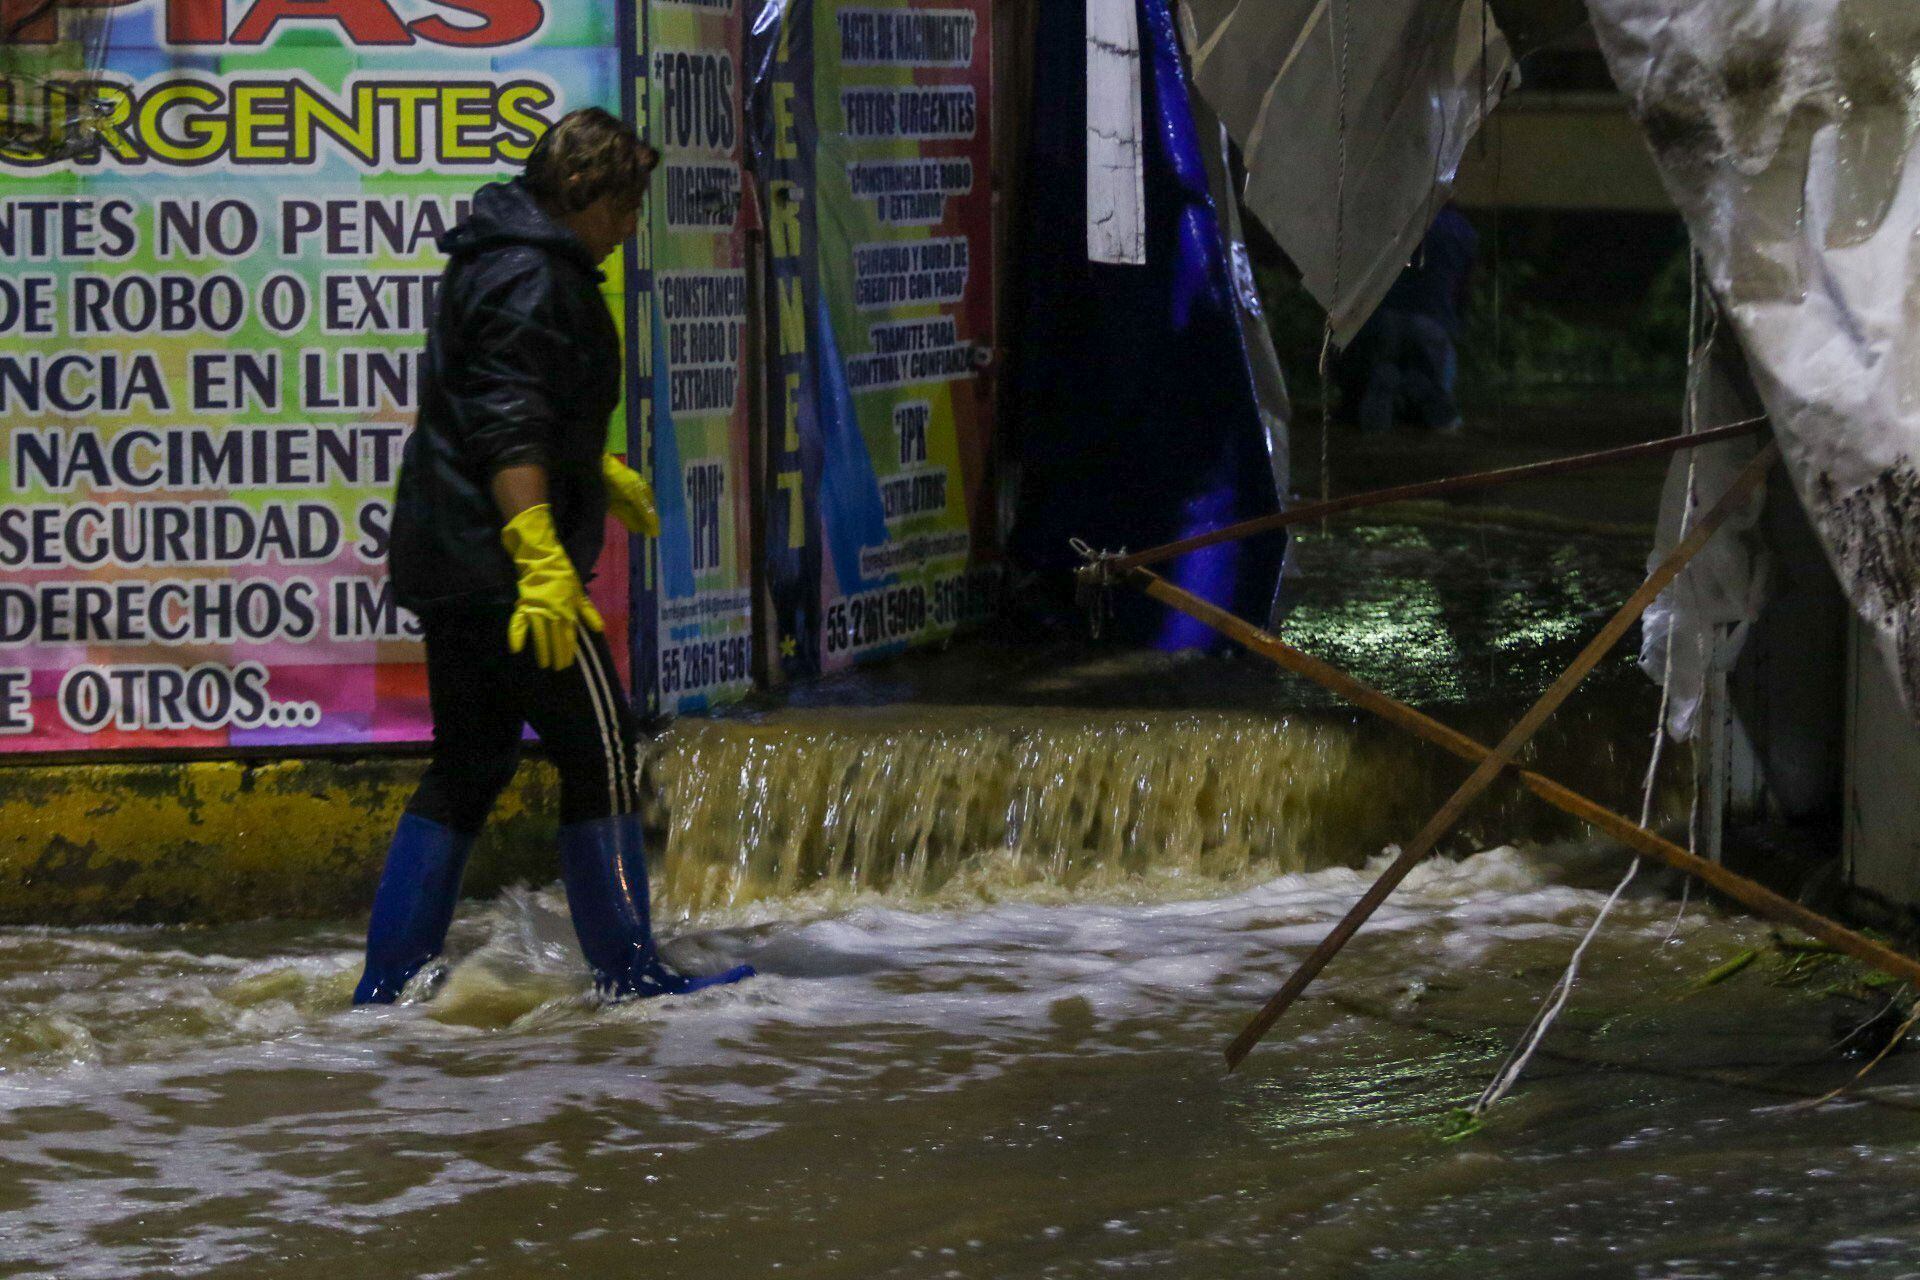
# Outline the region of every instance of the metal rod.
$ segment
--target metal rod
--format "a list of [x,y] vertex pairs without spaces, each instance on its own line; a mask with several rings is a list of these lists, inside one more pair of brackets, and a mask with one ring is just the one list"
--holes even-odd
[[1771,443],[1749,463],[1692,532],[1677,545],[1566,670],[1479,765],[1372,886],[1251,1021],[1225,1052],[1230,1070],[1238,1066],[1292,1004],[1411,871],[1457,823],[1462,814],[1514,760],[1518,752],[1604,658],[1727,519],[1759,487],[1779,452]]
[[1467,491],[1501,487],[1523,481],[1546,478],[1622,462],[1662,456],[1754,434],[1764,426],[1763,418],[1711,430],[1537,463],[1400,486],[1296,507],[1273,515],[1242,522],[1158,547],[1101,561],[1088,570],[1114,575],[1176,558],[1204,548],[1296,524],[1313,522],[1352,510]]
[[[1798,929],[1890,977],[1920,986],[1920,962],[1896,952],[1750,879],[1700,857],[1610,809],[1537,772],[1516,767],[1510,770],[1520,783],[1540,799],[1639,852],[1698,879],[1761,916]],[[1491,748],[1309,654],[1143,569],[1130,576],[1149,596],[1190,615],[1254,653],[1329,690],[1353,704],[1469,762],[1477,764],[1492,754]]]

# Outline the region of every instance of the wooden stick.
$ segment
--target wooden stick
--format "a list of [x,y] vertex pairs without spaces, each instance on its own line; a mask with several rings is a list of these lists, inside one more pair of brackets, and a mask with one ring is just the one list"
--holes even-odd
[[1088,567],[1114,575],[1174,559],[1200,549],[1292,525],[1320,520],[1351,510],[1454,493],[1500,487],[1522,481],[1546,478],[1612,464],[1662,456],[1759,432],[1765,420],[1754,421],[1587,454],[1379,490],[1296,507],[1280,513],[1243,522],[1129,555],[1124,555]]
[[1238,1066],[1305,989],[1412,870],[1457,823],[1463,812],[1514,760],[1518,752],[1618,642],[1726,520],[1759,487],[1779,452],[1771,442],[1749,463],[1688,536],[1677,545],[1585,649],[1449,799],[1225,1051],[1230,1070]]
[[[1593,826],[1622,843],[1698,879],[1761,916],[1798,929],[1862,963],[1900,981],[1920,985],[1920,963],[1716,863],[1710,862],[1544,775],[1515,766],[1511,771],[1520,783],[1543,801]],[[1489,747],[1268,633],[1143,569],[1130,576],[1151,596],[1190,615],[1251,651],[1475,765],[1493,754]]]

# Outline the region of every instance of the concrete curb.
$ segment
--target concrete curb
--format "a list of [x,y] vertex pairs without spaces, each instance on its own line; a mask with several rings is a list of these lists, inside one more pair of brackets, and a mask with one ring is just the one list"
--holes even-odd
[[[0,925],[219,923],[262,918],[343,918],[366,912],[393,825],[425,764],[418,757],[373,759],[71,764],[0,768]],[[466,893],[484,896],[517,879],[546,882],[554,877],[553,843],[558,783],[548,764],[529,761],[500,802],[467,877]]]

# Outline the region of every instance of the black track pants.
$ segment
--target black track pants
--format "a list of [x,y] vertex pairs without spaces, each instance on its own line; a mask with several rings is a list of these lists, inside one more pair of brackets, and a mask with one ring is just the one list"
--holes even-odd
[[561,823],[569,824],[635,811],[637,804],[635,723],[603,635],[583,629],[576,663],[561,672],[539,667],[530,643],[519,655],[508,652],[509,609],[437,610],[423,617],[433,734],[433,759],[407,810],[465,834],[477,834],[518,764],[524,726],[531,725],[562,777]]

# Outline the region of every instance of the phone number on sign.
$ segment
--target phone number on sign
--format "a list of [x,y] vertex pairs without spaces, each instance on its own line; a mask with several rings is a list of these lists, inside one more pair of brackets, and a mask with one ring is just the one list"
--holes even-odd
[[664,650],[660,656],[660,688],[662,695],[695,694],[715,687],[747,681],[750,677],[750,646],[748,637],[738,636],[718,640],[702,641]]
[[915,584],[876,591],[831,602],[825,613],[825,647],[829,654],[858,651],[894,641],[910,639],[927,630],[950,628],[982,619],[990,610],[993,576],[980,572],[944,576],[926,584]]

